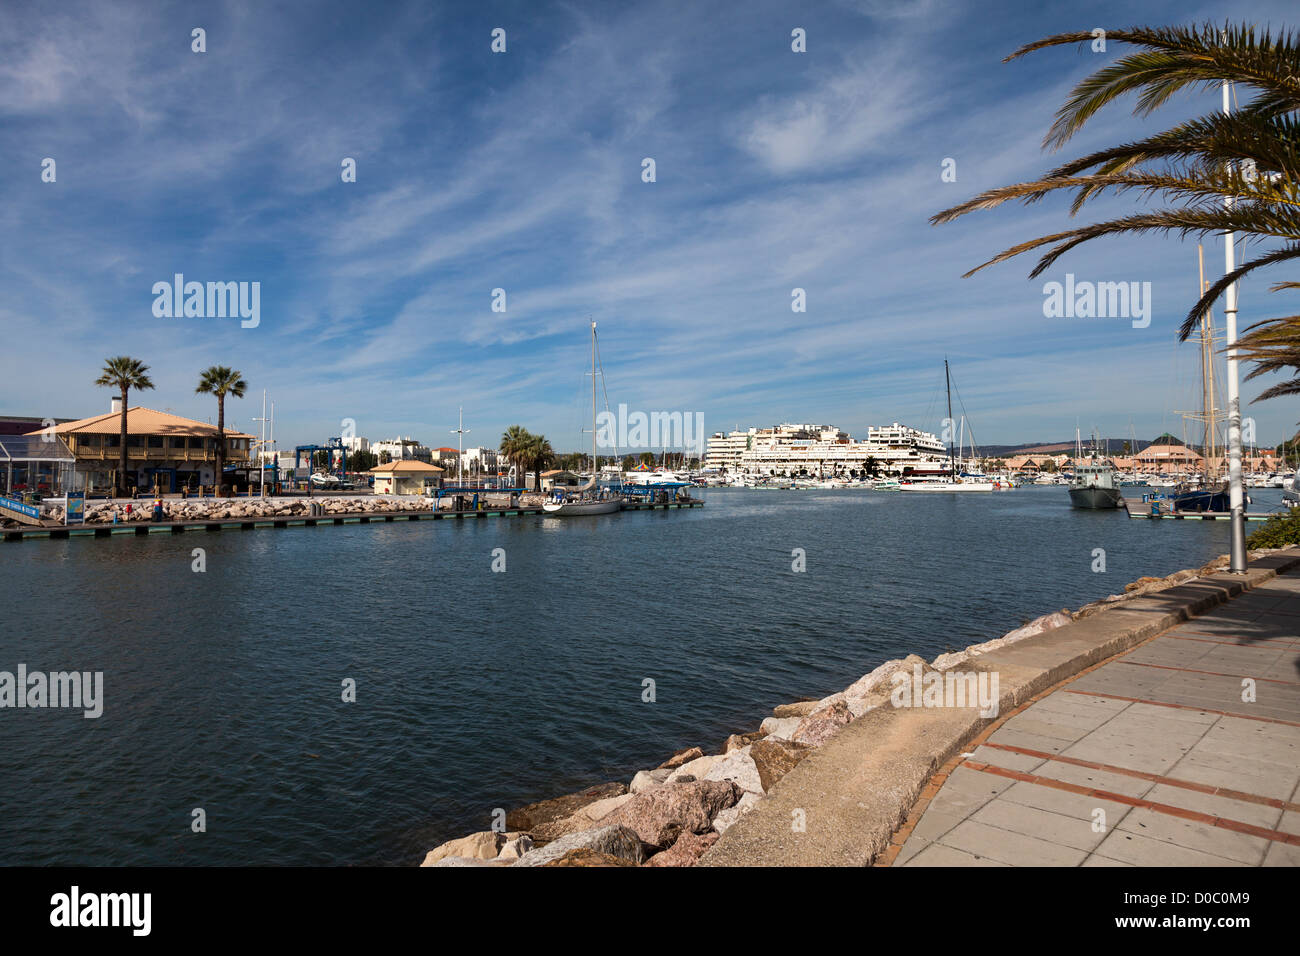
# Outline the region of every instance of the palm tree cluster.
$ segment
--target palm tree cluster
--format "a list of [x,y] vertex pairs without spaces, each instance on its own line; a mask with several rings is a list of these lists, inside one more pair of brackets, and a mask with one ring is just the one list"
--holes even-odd
[[534,435],[519,425],[512,425],[503,433],[499,448],[499,453],[515,466],[519,475],[532,470],[534,477],[534,489],[540,488],[540,471],[555,460],[556,455],[549,441],[542,435]]
[[[1218,90],[1225,79],[1251,97],[1230,114],[1215,112],[1186,121],[1142,139],[1102,149],[1058,166],[1036,180],[993,189],[931,217],[938,224],[1015,199],[1030,205],[1059,190],[1073,191],[1072,217],[1090,200],[1109,192],[1135,192],[1153,202],[1147,210],[1046,235],[1014,245],[965,275],[1031,250],[1047,248],[1029,277],[1037,277],[1068,250],[1100,236],[1153,233],[1204,237],[1231,232],[1268,247],[1210,286],[1190,310],[1178,333],[1182,341],[1233,282],[1260,268],[1300,258],[1300,35],[1287,31],[1276,33],[1249,25],[1206,25],[1195,27],[1137,28],[1105,32],[1105,39],[1137,48],[1080,81],[1059,111],[1044,141],[1044,148],[1060,149],[1104,106],[1128,93],[1137,94],[1136,115],[1149,116],[1181,90]],[[1239,339],[1239,357],[1256,363],[1248,378],[1285,369],[1300,371],[1300,315],[1257,322]],[[1005,59],[1009,61],[1046,47],[1092,43],[1093,32],[1064,33],[1028,44]],[[1265,390],[1255,401],[1300,392],[1299,376]],[[1280,282],[1272,289],[1300,289],[1299,282]]]
[[[143,390],[153,389],[154,385],[148,375],[149,367],[138,360],[125,355],[106,359],[100,377],[94,382],[96,386],[118,388],[121,397],[119,457],[119,468],[115,476],[114,494],[119,497],[127,494],[128,456],[128,398],[130,389]],[[196,394],[214,394],[218,402],[218,431],[216,444],[214,473],[219,491],[224,470],[225,450],[224,419],[224,405],[227,394],[239,398],[244,397],[247,386],[239,371],[222,366],[211,366],[201,372]]]

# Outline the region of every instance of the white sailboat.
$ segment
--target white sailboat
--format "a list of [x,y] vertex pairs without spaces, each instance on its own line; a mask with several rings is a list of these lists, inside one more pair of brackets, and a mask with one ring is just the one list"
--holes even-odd
[[597,515],[618,512],[622,507],[622,499],[598,490],[599,474],[597,448],[596,418],[597,412],[596,365],[597,359],[596,324],[593,320],[591,324],[592,358],[592,465],[591,478],[584,484],[571,492],[560,500],[544,502],[542,511],[547,515],[561,517]]
[[[950,471],[948,480],[933,480],[905,481],[899,485],[899,490],[914,492],[993,492],[996,486],[994,482],[978,478],[962,477],[958,473],[952,444],[949,440],[949,451]],[[947,395],[949,427],[952,422],[951,389],[948,363],[945,358],[945,380]]]

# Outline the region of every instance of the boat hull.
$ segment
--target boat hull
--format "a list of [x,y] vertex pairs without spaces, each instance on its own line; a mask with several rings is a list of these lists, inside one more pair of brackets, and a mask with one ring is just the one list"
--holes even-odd
[[1121,495],[1120,489],[1116,488],[1086,487],[1082,488],[1069,488],[1069,496],[1073,507],[1084,509],[1113,509],[1119,506]]
[[907,491],[948,492],[991,492],[995,490],[993,482],[963,482],[958,484],[942,482],[917,482],[909,484],[901,484],[898,490]]
[[1216,512],[1225,513],[1230,511],[1230,495],[1225,491],[1211,491],[1206,490],[1188,492],[1172,496],[1172,503],[1175,511],[1187,513],[1204,512]]
[[548,502],[543,505],[543,511],[545,515],[562,517],[596,515],[613,513],[621,510],[622,502],[616,499],[600,501]]

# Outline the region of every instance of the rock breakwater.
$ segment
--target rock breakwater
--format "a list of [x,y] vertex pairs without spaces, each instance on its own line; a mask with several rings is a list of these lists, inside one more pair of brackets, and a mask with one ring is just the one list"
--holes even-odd
[[[610,782],[580,792],[523,807],[506,815],[506,833],[486,831],[443,844],[427,853],[423,866],[693,866],[730,826],[761,803],[789,772],[853,721],[877,707],[889,705],[896,672],[949,672],[990,652],[1151,594],[1225,569],[1228,559],[1224,554],[1200,568],[1180,571],[1163,578],[1143,577],[1123,590],[1071,612],[1065,609],[1040,616],[998,638],[940,655],[929,663],[916,654],[883,663],[843,690],[819,700],[777,705],[756,731],[731,734],[717,754],[706,754],[701,746],[680,750],[656,768],[636,771],[628,784]],[[532,848],[521,854],[503,850],[526,842]],[[1253,560],[1275,552],[1270,549],[1250,553]]]

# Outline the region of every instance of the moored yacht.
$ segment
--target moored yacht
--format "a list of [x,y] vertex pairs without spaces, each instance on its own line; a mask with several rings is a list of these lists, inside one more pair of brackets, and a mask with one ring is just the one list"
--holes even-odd
[[1099,459],[1094,456],[1089,462],[1076,468],[1074,476],[1069,485],[1069,496],[1073,507],[1087,509],[1112,509],[1118,507],[1121,495],[1117,471],[1111,463],[1103,459]]
[[[920,479],[904,480],[898,488],[903,491],[948,492],[992,492],[995,488],[995,484],[982,475],[969,476],[959,473],[951,439],[948,444],[949,460],[949,469],[946,476],[941,476],[937,479]],[[951,386],[948,362],[945,358],[945,381],[948,409],[948,423],[952,422]]]
[[623,500],[608,489],[600,489],[597,450],[596,412],[597,362],[596,324],[593,320],[591,325],[592,359],[592,471],[590,479],[580,487],[568,492],[558,492],[556,499],[543,503],[543,513],[549,516],[582,516],[606,514],[621,511]]

